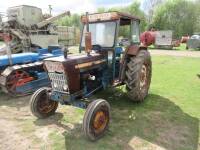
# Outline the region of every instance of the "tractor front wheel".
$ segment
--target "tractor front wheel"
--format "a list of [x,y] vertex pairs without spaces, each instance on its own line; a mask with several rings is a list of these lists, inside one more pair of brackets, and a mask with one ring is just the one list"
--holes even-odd
[[128,92],[127,94],[130,99],[134,101],[142,101],[148,94],[149,86],[150,88],[152,69],[152,65],[150,53],[146,50],[140,50],[138,54],[135,56],[130,57],[130,59],[127,65],[125,78],[126,88]]
[[44,87],[46,88],[41,88],[36,91],[32,96],[30,102],[30,109],[33,115],[37,117],[38,118],[45,118],[50,116],[54,114],[58,106],[58,102],[54,101],[52,101],[49,97],[50,88],[48,88]]
[[89,138],[92,141],[94,141],[98,139],[103,136],[105,132],[108,127],[108,126],[110,119],[110,107],[109,103],[105,100],[101,99],[98,99],[90,103],[86,110],[83,120],[83,129],[85,136]]

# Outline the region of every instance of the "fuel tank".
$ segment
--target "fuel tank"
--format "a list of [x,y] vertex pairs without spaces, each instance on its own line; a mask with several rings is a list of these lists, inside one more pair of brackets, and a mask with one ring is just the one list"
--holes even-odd
[[155,31],[147,31],[143,32],[140,36],[140,39],[141,43],[145,46],[149,46],[155,43],[156,33]]

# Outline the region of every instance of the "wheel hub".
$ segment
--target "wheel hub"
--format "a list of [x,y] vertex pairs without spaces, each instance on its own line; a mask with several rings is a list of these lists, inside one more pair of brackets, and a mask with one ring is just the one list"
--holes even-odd
[[143,64],[142,67],[140,75],[140,90],[144,90],[146,86],[147,82],[147,69],[146,65]]
[[39,98],[41,98],[39,106],[40,113],[41,112],[45,114],[49,113],[50,112],[55,108],[56,104],[56,102],[50,100],[47,94],[44,94],[44,95]]
[[16,88],[23,79],[29,78],[29,74],[24,71],[21,71],[19,70],[14,72],[9,76],[8,77],[6,82],[6,86],[8,90],[9,91],[13,93],[15,93],[15,90]]
[[100,111],[98,111],[95,116],[94,120],[93,125],[94,128],[96,133],[98,133],[102,132],[105,128],[108,122],[108,116],[104,113],[106,112]]

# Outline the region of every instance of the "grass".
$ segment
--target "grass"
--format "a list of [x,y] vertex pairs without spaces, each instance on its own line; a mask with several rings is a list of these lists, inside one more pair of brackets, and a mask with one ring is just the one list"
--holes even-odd
[[[95,142],[91,142],[84,137],[81,126],[83,117],[85,110],[68,106],[60,106],[56,114],[55,115],[43,120],[34,118],[28,115],[25,120],[22,116],[19,116],[14,120],[18,122],[18,127],[22,128],[23,135],[32,139],[33,143],[37,143],[41,149],[46,149],[46,147],[57,150],[63,149],[70,150],[113,150],[111,149],[118,150],[146,149],[151,150],[162,148],[173,150],[197,150],[200,143],[199,134],[200,126],[199,122],[200,116],[200,79],[195,75],[200,73],[200,60],[196,58],[170,57],[169,56],[153,56],[152,60],[153,64],[153,71],[152,82],[149,94],[143,103],[135,103],[129,100],[123,92],[124,87],[120,87],[116,89],[110,89],[97,93],[94,97],[107,99],[111,106],[111,114],[112,118],[110,124],[110,128],[104,137]],[[18,108],[19,110],[28,106],[28,99],[22,99],[22,101],[13,101],[13,103],[7,100],[0,102],[0,105],[9,106],[8,108]],[[40,141],[39,138],[47,136],[48,137]]]
[[172,49],[177,50],[182,50],[180,51],[188,50],[186,48],[186,44],[184,43],[180,43],[180,46],[179,47],[175,47]]
[[0,41],[0,46],[3,45],[4,42]]
[[[168,149],[177,150],[196,150],[199,144],[199,138],[200,100],[200,79],[197,78],[196,74],[200,72],[200,68],[199,70],[200,63],[199,59],[189,58],[165,57],[161,56],[157,57],[153,57],[153,75],[150,93],[146,100],[142,103],[137,104],[132,102],[121,92],[121,88],[114,90],[110,89],[99,93],[95,96],[107,99],[111,105],[112,111],[112,118],[109,131],[107,133],[102,139],[96,142],[91,142],[85,139],[81,131],[81,120],[85,112],[68,107],[68,109],[64,106],[60,108],[64,113],[64,117],[69,119],[61,119],[61,123],[65,130],[64,132],[60,133],[56,130],[51,133],[49,137],[53,143],[53,149],[76,149],[74,150],[91,149],[105,150],[113,149],[118,150],[136,148],[141,147],[137,143],[141,143],[143,148],[147,147],[149,150],[152,145]],[[72,128],[68,129],[67,124],[71,124]],[[117,94],[115,93],[120,93],[121,95]],[[142,139],[139,142],[138,139]]]

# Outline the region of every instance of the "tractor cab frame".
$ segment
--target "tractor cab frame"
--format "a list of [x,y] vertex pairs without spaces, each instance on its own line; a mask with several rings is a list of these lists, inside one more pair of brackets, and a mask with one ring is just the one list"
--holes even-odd
[[[80,50],[83,50],[84,48],[84,40],[83,36],[85,31],[86,31],[87,24],[89,24],[89,32],[91,32],[93,37],[101,41],[97,41],[98,40],[94,39],[93,38],[92,45],[99,45],[104,49],[106,50],[115,48],[118,44],[118,39],[119,30],[120,26],[129,26],[130,28],[131,33],[130,33],[129,37],[131,40],[131,45],[135,44],[139,45],[140,43],[139,35],[140,33],[139,29],[140,19],[134,16],[129,15],[124,13],[114,12],[107,12],[109,13],[96,14],[88,15],[88,19],[85,18],[87,18],[86,16],[82,16],[81,21],[82,19],[83,26],[80,46]],[[110,44],[101,44],[109,41],[105,41],[107,40],[111,41]],[[113,40],[109,40],[110,37]]]
[[[92,39],[91,43],[92,47],[91,49],[97,52],[102,53],[107,53],[108,57],[108,65],[109,69],[112,73],[112,78],[113,82],[115,82],[122,83],[124,79],[124,74],[122,73],[126,66],[122,64],[126,62],[125,61],[126,57],[122,58],[124,53],[124,56],[131,55],[137,55],[139,49],[146,49],[146,47],[144,47],[140,46],[140,27],[139,29],[140,20],[139,18],[125,13],[117,12],[109,12],[105,13],[99,13],[93,14],[86,16],[82,16],[81,20],[83,24],[82,34],[79,48],[80,54],[84,49],[85,51],[85,40],[84,35],[85,35],[87,31],[86,32],[87,25],[89,29],[89,32],[91,32],[91,39]],[[129,26],[130,30],[129,38],[130,44],[126,48],[124,52],[123,48],[119,44],[118,38],[119,36],[119,31],[121,26]],[[121,62],[121,66],[119,65]]]

